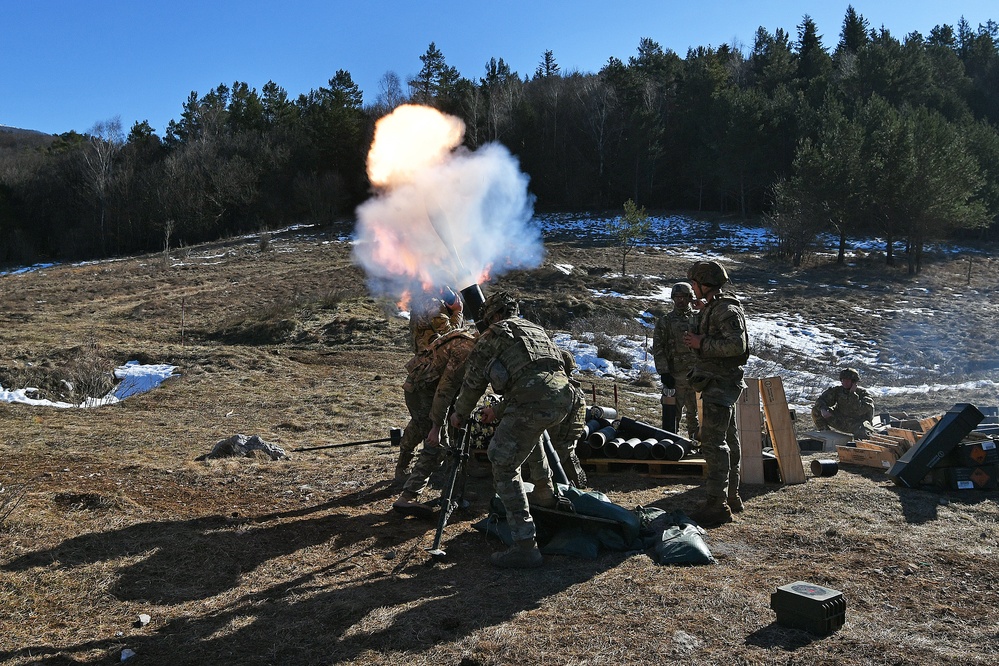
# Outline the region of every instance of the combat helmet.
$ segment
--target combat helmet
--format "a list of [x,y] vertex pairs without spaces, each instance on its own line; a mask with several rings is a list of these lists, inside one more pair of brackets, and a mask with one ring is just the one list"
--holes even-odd
[[840,373],[839,378],[840,380],[849,379],[855,382],[860,382],[860,377],[859,373],[856,369],[850,368],[844,368]]
[[701,261],[693,264],[688,271],[688,280],[697,282],[704,285],[714,287],[720,287],[729,281],[729,277],[726,270],[720,264],[715,261]]
[[507,318],[519,315],[519,306],[516,300],[507,292],[501,291],[489,295],[484,301],[479,311],[479,321],[484,322],[489,322],[495,315],[500,314],[503,318]]
[[678,282],[672,286],[671,291],[671,297],[672,297],[678,294],[684,294],[691,298],[695,295],[693,293],[692,286],[687,282]]

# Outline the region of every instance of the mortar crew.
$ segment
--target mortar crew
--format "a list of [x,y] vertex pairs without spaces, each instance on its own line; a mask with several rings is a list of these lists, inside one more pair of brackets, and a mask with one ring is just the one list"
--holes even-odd
[[431,509],[419,502],[419,497],[426,487],[432,474],[442,465],[444,448],[448,443],[447,429],[444,425],[450,408],[461,387],[464,376],[466,361],[474,345],[477,334],[473,328],[463,327],[445,334],[430,344],[430,350],[433,360],[430,370],[416,380],[419,384],[415,393],[421,400],[429,399],[428,413],[431,427],[426,436],[423,447],[411,472],[405,482],[403,492],[393,505],[394,509],[403,513],[430,513]]
[[431,342],[450,331],[460,328],[464,323],[463,306],[460,296],[449,287],[445,286],[437,294],[421,293],[414,298],[410,319],[410,328],[414,354],[418,354],[425,350]]
[[664,429],[676,433],[682,412],[686,417],[686,428],[689,439],[700,439],[698,432],[699,425],[697,411],[696,392],[692,390],[687,379],[687,374],[693,367],[697,358],[695,352],[683,343],[683,334],[696,328],[692,304],[693,292],[691,285],[686,282],[679,282],[671,288],[672,310],[657,320],[654,328],[652,350],[656,368],[661,377],[664,400],[673,397],[676,405],[675,423],[663,423]]
[[[565,373],[563,360],[559,350],[540,326],[519,317],[519,305],[507,292],[497,292],[486,298],[480,310],[479,327],[482,331],[469,357],[463,384],[452,413],[451,424],[460,428],[489,384],[503,398],[492,411],[500,420],[486,453],[492,466],[495,489],[504,504],[514,543],[508,550],[492,554],[492,561],[496,566],[523,568],[540,566],[543,560],[535,539],[535,527],[520,472],[521,467],[535,448],[539,446],[542,433],[549,428],[553,429],[565,420],[575,400],[575,393]],[[547,485],[536,484],[535,493],[547,492],[554,500],[550,471],[546,470]]]
[[690,517],[703,526],[712,526],[732,521],[732,512],[742,511],[743,503],[738,493],[740,474],[741,451],[735,424],[734,407],[746,385],[744,381],[744,366],[749,356],[749,342],[744,312],[738,299],[721,291],[730,278],[724,268],[715,261],[695,262],[687,273],[700,309],[697,330],[684,334],[684,343],[696,352],[696,361],[688,376],[690,387],[701,394],[702,412],[700,447],[707,463],[706,500]]
[[[550,440],[568,480],[576,488],[586,487],[586,476],[576,452],[576,444],[582,436],[585,426],[585,416],[586,408],[585,395],[578,380],[574,379],[572,374],[577,367],[574,356],[567,350],[560,348],[565,373],[574,391],[574,401],[566,419],[549,432]],[[537,484],[548,470],[542,463],[542,458],[546,460],[545,453],[541,447],[537,447],[528,458],[527,465],[530,471],[532,483]],[[553,498],[549,499],[544,488],[527,494],[530,501],[536,493],[542,496],[536,499],[545,506],[551,506]],[[547,485],[543,480],[542,484]]]
[[423,375],[431,371],[432,357],[429,350],[432,343],[450,331],[460,329],[463,324],[461,298],[447,287],[438,294],[422,293],[415,297],[410,318],[410,328],[414,355],[406,365],[407,378],[403,385],[405,402],[411,418],[404,430],[400,444],[400,450],[394,477],[395,484],[403,484],[409,476],[409,468],[414,458],[416,449],[432,429],[429,413],[435,386]]
[[860,376],[856,369],[846,368],[839,373],[840,385],[827,388],[819,397],[812,409],[812,417],[818,430],[827,430],[832,429],[850,434],[859,439],[864,439],[870,436],[875,430],[872,422],[875,408],[873,398],[867,390],[859,386]]

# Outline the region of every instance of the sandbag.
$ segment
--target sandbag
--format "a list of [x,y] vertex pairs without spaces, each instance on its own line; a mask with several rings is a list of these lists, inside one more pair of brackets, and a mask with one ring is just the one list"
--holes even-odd
[[650,556],[657,564],[687,564],[691,565],[712,564],[716,562],[702,538],[705,530],[695,524],[684,523],[667,527],[661,534],[658,543],[651,549]]

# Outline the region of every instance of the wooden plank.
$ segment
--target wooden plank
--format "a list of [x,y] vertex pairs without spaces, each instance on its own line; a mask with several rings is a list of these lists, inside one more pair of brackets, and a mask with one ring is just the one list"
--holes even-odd
[[783,483],[788,484],[805,483],[804,470],[781,378],[776,376],[759,380],[760,390],[769,434],[777,457]]
[[742,393],[739,400],[736,404],[736,420],[741,449],[741,474],[742,482],[748,484],[761,484],[765,483],[762,450],[762,419],[759,395],[759,379],[746,379],[747,387]]
[[920,419],[919,422],[920,427],[923,433],[927,433],[941,420],[942,416],[940,415],[935,415],[922,419]]
[[856,447],[861,448],[878,451],[891,451],[896,457],[900,457],[904,452],[901,446],[894,444],[869,440],[860,440],[856,442]]
[[888,429],[888,435],[901,437],[907,441],[910,445],[915,444],[922,435],[922,433],[907,429],[890,427]]

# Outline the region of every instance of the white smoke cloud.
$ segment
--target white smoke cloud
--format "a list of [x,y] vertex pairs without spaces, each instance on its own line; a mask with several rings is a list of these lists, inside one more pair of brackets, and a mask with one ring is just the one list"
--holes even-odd
[[[379,172],[401,174],[397,179],[388,178],[374,196],[357,208],[354,260],[366,270],[372,292],[397,298],[420,291],[435,291],[446,284],[457,291],[512,269],[535,267],[541,263],[544,251],[539,229],[532,224],[533,198],[528,191],[528,176],[520,171],[518,162],[502,144],[488,144],[473,152],[463,148],[441,151],[433,146],[423,147],[414,155],[411,145],[400,146],[401,161],[419,165],[417,169],[403,166],[382,167]],[[382,158],[391,151],[380,123],[369,159],[369,173],[376,153]],[[424,144],[426,139],[426,122],[414,125],[411,131]],[[392,141],[406,145],[408,135],[394,128]],[[447,142],[454,137],[444,132]]]

